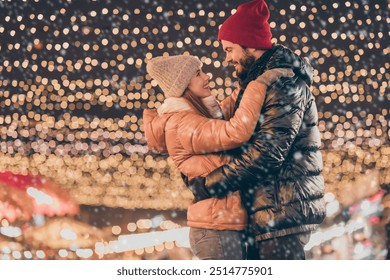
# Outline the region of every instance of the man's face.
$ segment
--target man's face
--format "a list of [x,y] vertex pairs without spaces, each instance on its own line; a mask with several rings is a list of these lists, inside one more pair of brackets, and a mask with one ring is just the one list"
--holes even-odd
[[247,49],[245,49],[241,46],[233,43],[229,41],[221,40],[222,46],[226,54],[225,60],[230,63],[234,66],[238,77],[242,80],[245,80],[250,68],[256,60],[253,54]]

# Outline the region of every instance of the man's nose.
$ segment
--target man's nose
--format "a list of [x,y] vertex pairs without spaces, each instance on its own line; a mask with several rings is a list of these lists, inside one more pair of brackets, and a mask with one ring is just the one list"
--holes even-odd
[[225,60],[226,62],[230,62],[232,60],[230,54],[228,53],[227,52]]

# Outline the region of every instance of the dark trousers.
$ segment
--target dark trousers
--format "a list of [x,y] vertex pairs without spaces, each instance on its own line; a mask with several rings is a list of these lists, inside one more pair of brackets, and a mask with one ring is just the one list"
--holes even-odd
[[256,260],[305,260],[305,256],[304,247],[308,242],[310,237],[310,233],[305,233],[301,234],[294,234],[265,240],[256,242],[249,242],[247,249],[247,259]]

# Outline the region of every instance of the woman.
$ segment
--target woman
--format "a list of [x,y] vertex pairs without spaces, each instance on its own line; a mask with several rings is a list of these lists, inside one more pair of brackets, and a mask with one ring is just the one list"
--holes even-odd
[[[166,98],[163,104],[157,110],[144,110],[143,120],[146,139],[149,146],[160,153],[168,153],[179,170],[190,179],[199,176],[205,176],[215,169],[229,162],[229,158],[225,153],[215,153],[239,147],[249,140],[259,119],[267,88],[272,83],[282,76],[293,76],[292,71],[287,69],[273,69],[266,72],[248,85],[238,108],[233,115],[234,106],[238,90],[222,102],[222,110],[213,96],[208,85],[209,77],[202,71],[199,59],[193,56],[180,56],[158,57],[150,60],[147,66],[147,72],[159,85],[163,91]],[[199,259],[244,259],[244,247],[241,241],[241,231],[245,229],[247,224],[247,214],[241,203],[239,192],[235,192],[222,199],[212,198],[195,203],[189,206],[187,214],[188,225],[190,226],[190,241],[193,252]],[[203,141],[204,137],[208,139],[213,134],[213,143]]]

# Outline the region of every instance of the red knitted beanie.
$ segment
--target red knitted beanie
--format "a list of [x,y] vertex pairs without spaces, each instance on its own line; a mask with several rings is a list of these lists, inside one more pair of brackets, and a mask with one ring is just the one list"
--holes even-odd
[[239,5],[235,14],[231,15],[222,25],[219,31],[218,40],[225,40],[246,47],[260,49],[269,49],[273,47],[271,41],[272,35],[268,21],[270,13],[264,0],[255,0],[250,2]]

